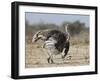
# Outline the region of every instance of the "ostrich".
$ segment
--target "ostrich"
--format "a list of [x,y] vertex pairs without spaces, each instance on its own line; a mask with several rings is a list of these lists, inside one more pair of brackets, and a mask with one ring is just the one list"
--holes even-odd
[[37,32],[33,35],[32,42],[35,42],[41,39],[42,41],[43,39],[44,43],[43,48],[45,48],[47,52],[49,57],[47,59],[48,63],[54,63],[53,56],[56,55],[61,54],[63,60],[65,58],[68,53],[70,45],[69,39],[70,41],[70,36],[68,31],[67,28],[68,30],[68,25],[65,26],[66,33],[64,33],[58,30],[42,30]]

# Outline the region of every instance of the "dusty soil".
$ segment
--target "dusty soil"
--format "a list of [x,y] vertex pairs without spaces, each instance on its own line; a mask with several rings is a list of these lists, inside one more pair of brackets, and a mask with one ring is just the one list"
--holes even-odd
[[41,46],[42,42],[41,44],[37,43],[34,44],[30,43],[26,43],[25,49],[26,47],[25,54],[25,67],[28,68],[43,67],[51,67],[66,66],[76,66],[85,65],[89,65],[89,45],[85,44],[74,45],[70,45],[70,48],[68,54],[64,60],[62,59],[61,59],[60,55],[56,55],[54,59],[55,64],[54,62],[54,64],[49,64],[47,61],[48,56],[46,51]]

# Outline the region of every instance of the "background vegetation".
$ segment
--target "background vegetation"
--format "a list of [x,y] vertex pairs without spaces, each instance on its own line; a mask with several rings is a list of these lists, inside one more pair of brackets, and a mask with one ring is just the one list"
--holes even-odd
[[72,23],[73,22],[64,22],[59,26],[55,24],[50,24],[41,22],[37,24],[35,24],[29,25],[28,21],[26,19],[26,42],[29,43],[31,42],[32,37],[36,31],[40,30],[49,29],[54,29],[59,30],[63,32],[65,32],[65,25],[68,24],[69,26],[68,25],[68,30],[70,34],[71,40],[71,44],[75,44],[80,43],[88,44],[89,42],[89,27],[86,27],[85,24],[80,22],[81,21],[76,21]]

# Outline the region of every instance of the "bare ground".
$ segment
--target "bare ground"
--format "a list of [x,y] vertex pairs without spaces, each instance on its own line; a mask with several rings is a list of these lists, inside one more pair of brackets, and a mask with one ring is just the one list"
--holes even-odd
[[26,53],[25,58],[25,67],[28,68],[43,67],[51,67],[66,66],[76,66],[85,65],[89,65],[89,45],[86,44],[72,45],[70,47],[68,54],[64,60],[60,58],[60,55],[56,55],[54,59],[55,64],[54,62],[54,64],[49,64],[47,61],[48,56],[46,52],[43,48],[40,47],[41,45],[37,43],[33,44],[32,43],[30,44],[31,43],[26,43],[26,44],[25,48],[26,46],[25,55]]

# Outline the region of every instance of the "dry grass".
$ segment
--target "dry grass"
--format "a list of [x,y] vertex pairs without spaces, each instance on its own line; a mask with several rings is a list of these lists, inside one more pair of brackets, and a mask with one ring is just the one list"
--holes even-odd
[[68,54],[64,60],[63,61],[60,57],[60,55],[55,56],[54,61],[56,63],[52,64],[49,64],[47,61],[47,57],[48,57],[46,52],[43,48],[39,47],[42,45],[40,44],[44,44],[40,41],[38,42],[33,44],[31,43],[26,43],[26,51],[25,49],[26,54],[25,57],[26,55],[25,60],[26,62],[25,63],[26,67],[25,65],[26,68],[41,67],[50,67],[55,66],[53,67],[62,66],[75,66],[79,65],[77,66],[82,65],[89,65],[89,45],[86,43],[76,44],[72,44],[71,42],[70,48]]

